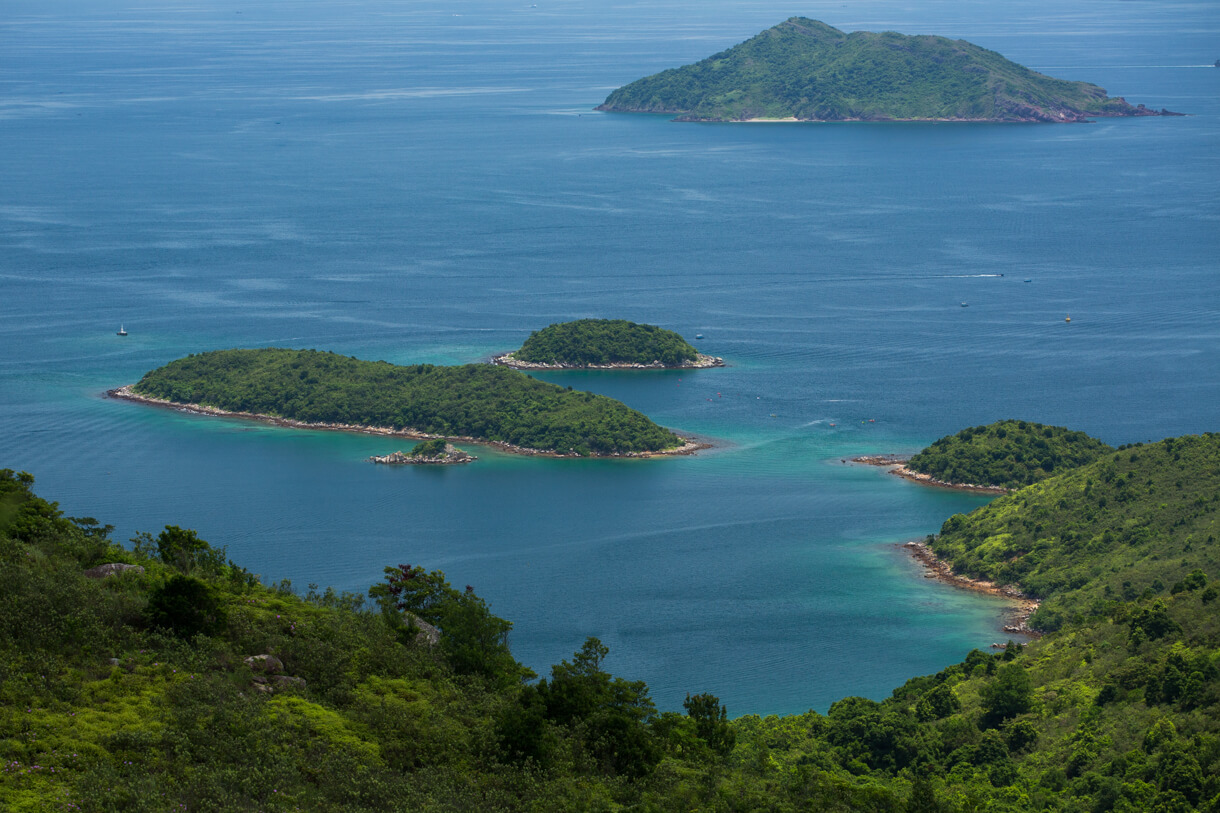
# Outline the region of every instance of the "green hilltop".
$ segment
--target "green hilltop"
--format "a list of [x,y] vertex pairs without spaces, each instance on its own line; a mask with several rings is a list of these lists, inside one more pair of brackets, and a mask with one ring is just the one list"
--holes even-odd
[[1088,463],[1113,450],[1105,444],[1079,431],[1018,420],[1004,420],[983,426],[971,427],[936,441],[905,463],[908,469],[948,482],[1016,488],[1034,483],[1060,471]]
[[766,118],[818,121],[873,120],[929,120],[1069,122],[1100,116],[1166,115],[1107,96],[1105,90],[1093,84],[1054,79],[1012,62],[998,54],[965,41],[935,36],[908,36],[892,32],[844,32],[812,19],[793,17],[742,43],[694,64],[645,77],[614,91],[598,109],[603,111],[665,113],[690,121],[735,121]]
[[519,349],[512,354],[516,360],[535,363],[577,366],[628,364],[676,366],[697,360],[698,352],[677,333],[657,326],[621,320],[601,319],[582,319],[552,325],[532,333]]
[[270,348],[215,351],[187,356],[148,373],[131,389],[137,394],[183,404],[198,404],[235,412],[254,413],[310,423],[409,429],[437,435],[507,443],[521,448],[565,454],[615,454],[659,451],[682,446],[682,439],[614,399],[542,382],[520,372],[487,364],[472,364],[448,367],[423,364],[406,366],[360,360],[327,352]]
[[610,674],[607,649],[594,637],[537,681],[508,649],[509,624],[469,588],[456,588],[439,572],[400,563],[364,596],[264,584],[192,531],[171,525],[119,547],[95,518],[66,518],[56,504],[36,496],[31,475],[0,469],[0,809],[11,811],[314,810],[361,811],[631,811],[965,813],[996,811],[1215,813],[1220,807],[1220,570],[1215,536],[1220,515],[1220,435],[1204,435],[1121,449],[950,520],[932,546],[960,570],[1005,579],[1044,597],[1053,630],[1031,644],[969,653],[960,664],[906,682],[885,699],[842,698],[825,713],[730,718],[714,694],[688,695],[683,711],[658,711],[645,684]]

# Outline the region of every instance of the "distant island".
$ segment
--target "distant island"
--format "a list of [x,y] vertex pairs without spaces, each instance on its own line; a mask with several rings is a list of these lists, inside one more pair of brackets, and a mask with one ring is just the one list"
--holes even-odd
[[678,121],[750,121],[754,120],[857,121],[1081,122],[1096,117],[1183,115],[1133,105],[1095,85],[1051,78],[1010,61],[998,54],[965,41],[936,36],[908,36],[892,32],[844,32],[812,19],[794,17],[742,43],[694,64],[648,76],[616,90],[596,110],[615,112],[663,113],[676,116]]
[[1003,493],[1038,482],[1063,471],[1085,465],[1113,451],[1111,447],[1083,432],[1021,420],[1008,419],[981,426],[970,427],[950,436],[943,437],[910,458],[894,455],[871,455],[855,458],[853,462],[890,467],[892,473],[915,481],[952,488]]
[[707,445],[686,441],[615,399],[539,381],[519,372],[485,364],[397,366],[383,361],[365,361],[328,352],[271,348],[223,350],[190,355],[147,373],[137,384],[110,391],[114,397],[182,407],[206,413],[255,418],[291,426],[368,432],[424,439],[447,438],[491,444],[516,453],[562,456],[642,456],[689,453]]
[[622,320],[600,319],[582,319],[574,321],[554,324],[532,333],[519,350],[493,357],[493,363],[519,369],[572,369],[701,368],[723,366],[723,359],[701,354],[678,333],[655,326]]

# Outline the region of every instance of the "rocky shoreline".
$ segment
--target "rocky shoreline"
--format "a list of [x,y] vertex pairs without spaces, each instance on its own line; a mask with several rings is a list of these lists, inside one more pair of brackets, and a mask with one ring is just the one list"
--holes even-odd
[[[954,573],[951,566],[934,553],[926,541],[911,541],[902,545],[926,570],[925,578],[933,578],[943,583],[1001,598],[1014,604],[1005,614],[1001,628],[1004,632],[1036,638],[1042,634],[1028,626],[1029,617],[1040,607],[1040,602],[1026,595],[1014,586],[1000,586],[988,581],[974,579]],[[1002,647],[998,643],[992,647]]]
[[[578,458],[582,456],[574,452],[569,454],[518,446],[505,442],[462,436],[445,436],[427,433],[408,428],[399,429],[361,425],[303,421],[262,414],[225,410],[201,404],[185,404],[134,393],[131,384],[105,391],[107,397],[135,402],[195,414],[251,420],[275,426],[316,430],[349,432],[419,440],[446,439],[492,447],[513,454],[558,458]],[[606,454],[590,454],[585,457],[624,458],[642,458],[689,455],[701,450],[712,448],[712,444],[681,437],[684,442],[682,446],[666,450],[643,452],[626,452]]]
[[667,365],[657,360],[648,364],[624,362],[601,365],[595,364],[583,365],[579,364],[531,362],[519,360],[514,357],[516,350],[492,356],[491,363],[519,370],[574,370],[665,369],[702,369],[726,366],[722,358],[699,353],[696,360],[674,365]]
[[895,455],[867,455],[850,459],[854,463],[882,467],[889,467],[889,473],[911,481],[938,487],[971,492],[1004,495],[1011,491],[1005,487],[980,484],[960,483],[944,481],[923,473],[907,468],[906,464],[910,458]]

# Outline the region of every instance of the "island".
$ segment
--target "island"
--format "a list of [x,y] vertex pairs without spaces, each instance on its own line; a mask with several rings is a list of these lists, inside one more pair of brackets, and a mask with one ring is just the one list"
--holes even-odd
[[907,458],[895,455],[868,455],[855,458],[853,462],[888,467],[891,473],[921,483],[963,490],[1002,493],[1041,481],[1055,473],[1088,464],[1114,449],[1080,431],[1021,420],[1008,419],[981,426],[970,427],[950,436],[942,437],[914,456]]
[[374,433],[424,439],[445,438],[492,445],[511,452],[555,456],[645,456],[690,453],[708,445],[681,438],[615,399],[543,382],[517,371],[485,364],[442,366],[423,364],[402,366],[314,350],[265,348],[223,350],[189,355],[148,373],[136,384],[110,391],[111,396],[211,414],[252,418],[288,426]]
[[[843,696],[823,712],[734,716],[715,694],[715,674],[691,689],[680,709],[657,710],[645,682],[614,675],[607,645],[591,637],[537,680],[509,648],[512,626],[474,589],[418,564],[391,564],[365,595],[264,582],[193,531],[172,525],[119,545],[97,519],[72,517],[34,491],[33,475],[0,468],[0,662],[5,666],[0,691],[0,810],[238,810],[449,811],[628,810],[936,812],[1006,811],[1215,813],[1220,795],[1220,574],[1220,434],[1204,434],[1121,448],[947,521],[926,546],[949,573],[1041,602],[1028,623],[1045,634],[1025,645],[1004,638],[885,692],[860,684],[873,697]],[[409,515],[400,527],[445,554],[445,527],[431,532]],[[335,554],[366,539],[337,539]],[[933,589],[919,602],[937,612]]]
[[929,35],[909,36],[893,32],[844,32],[809,18],[793,17],[740,44],[693,64],[648,76],[613,91],[597,110],[615,112],[660,113],[676,116],[678,121],[963,121],[986,122],[1081,122],[1097,117],[1181,115],[1107,96],[1105,89],[1089,83],[1061,80],[1040,74],[970,42]]
[[493,363],[518,369],[533,370],[564,369],[686,369],[724,366],[723,359],[700,353],[677,333],[653,325],[641,324],[619,319],[582,319],[552,325],[532,333],[520,349],[493,357]]
[[478,458],[454,446],[442,438],[418,442],[408,453],[398,451],[385,455],[375,455],[369,458],[372,463],[393,465],[450,465],[468,463]]

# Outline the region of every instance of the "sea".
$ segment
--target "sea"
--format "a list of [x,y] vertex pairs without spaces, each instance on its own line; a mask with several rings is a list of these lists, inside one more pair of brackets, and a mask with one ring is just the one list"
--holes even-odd
[[[1220,6],[1211,0],[1030,0],[1026,3],[725,0],[409,0],[6,0],[0,20],[0,466],[34,474],[37,491],[68,513],[114,525],[116,541],[171,524],[191,528],[266,581],[363,593],[400,562],[443,571],[512,622],[512,652],[542,676],[595,635],[611,648],[605,668],[648,685],[659,709],[679,710],[686,693],[714,693],[734,716],[821,711],[843,696],[887,697],[893,688],[1012,637],[1000,630],[1004,603],[927,579],[901,546],[990,498],[918,485],[848,461],[866,453],[910,453],[964,427],[1011,417],[1080,429],[1113,445],[1220,430],[1220,70]],[[271,427],[113,401],[103,393],[184,354],[234,347],[313,348],[402,364],[482,362],[550,323],[585,317],[623,318],[676,330],[728,366],[700,371],[565,372],[539,378],[616,397],[662,424],[714,444],[695,456],[648,460],[530,459],[475,446],[476,464],[442,468],[373,466],[367,458],[404,447],[397,439]],[[593,110],[611,90],[647,74],[700,60],[798,13],[840,28],[960,37],[1056,77],[1094,82],[1132,102],[1191,114],[1067,125],[925,123],[695,124]]]

